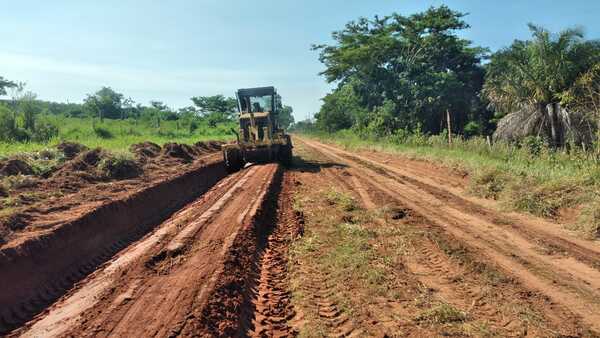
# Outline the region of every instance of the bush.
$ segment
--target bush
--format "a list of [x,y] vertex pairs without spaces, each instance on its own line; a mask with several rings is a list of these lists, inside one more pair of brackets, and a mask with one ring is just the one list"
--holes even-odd
[[11,142],[14,138],[16,127],[16,121],[13,112],[6,107],[0,104],[0,141]]
[[582,232],[586,235],[591,238],[600,238],[600,199],[596,195],[592,202],[585,206],[576,224],[572,226],[574,230],[578,230]]
[[477,172],[472,178],[469,183],[469,191],[480,197],[498,199],[499,195],[505,188],[510,179],[506,172],[497,168],[486,168]]
[[568,180],[540,183],[530,178],[514,181],[506,191],[506,201],[512,209],[524,211],[540,216],[551,218],[555,218],[558,216],[560,209],[575,206],[582,198],[582,190],[580,182]]
[[38,142],[43,143],[47,142],[53,138],[57,136],[59,131],[57,126],[47,121],[41,121],[37,122],[36,126],[31,138],[33,142]]
[[97,136],[103,139],[109,139],[114,137],[114,136],[111,131],[106,128],[102,127],[94,127],[94,132],[96,135]]

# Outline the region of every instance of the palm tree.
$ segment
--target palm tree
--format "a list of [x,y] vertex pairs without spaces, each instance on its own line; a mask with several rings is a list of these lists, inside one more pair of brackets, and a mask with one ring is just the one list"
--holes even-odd
[[502,112],[510,112],[527,107],[535,107],[537,112],[548,118],[549,132],[553,145],[558,146],[564,144],[563,132],[559,122],[560,106],[563,96],[571,87],[579,76],[586,71],[596,62],[600,59],[600,43],[596,41],[585,41],[583,31],[578,28],[564,30],[557,34],[553,34],[541,27],[529,24],[529,28],[532,33],[532,39],[525,41],[516,40],[510,47],[501,50],[491,56],[491,61],[487,66],[486,80],[483,92],[495,109]]

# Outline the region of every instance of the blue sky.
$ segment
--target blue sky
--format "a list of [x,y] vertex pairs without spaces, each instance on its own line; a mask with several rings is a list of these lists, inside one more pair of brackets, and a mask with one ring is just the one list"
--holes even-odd
[[232,95],[237,88],[275,84],[286,103],[294,107],[297,120],[305,118],[319,109],[321,99],[331,88],[317,73],[323,69],[315,52],[310,50],[310,44],[330,42],[330,32],[342,28],[345,23],[361,16],[385,15],[394,12],[409,14],[437,5],[445,4],[456,10],[470,13],[465,19],[473,28],[461,34],[476,44],[494,49],[510,44],[515,38],[528,38],[527,23],[534,22],[555,31],[572,26],[584,26],[588,38],[600,38],[600,0],[508,0],[500,1],[450,0],[446,1],[360,0],[254,0],[194,0],[150,1],[119,0],[87,1],[22,1],[5,1],[0,8],[0,31],[3,37],[0,49],[0,76],[13,80],[23,81],[42,99],[75,102],[81,102],[86,95],[106,85],[145,105],[151,100],[161,100],[174,108],[191,105],[191,96],[221,94]]

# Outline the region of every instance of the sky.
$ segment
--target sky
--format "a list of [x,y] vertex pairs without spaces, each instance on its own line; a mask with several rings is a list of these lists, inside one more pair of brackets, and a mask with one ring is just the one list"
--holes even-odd
[[232,97],[238,88],[274,85],[283,97],[284,103],[293,107],[296,120],[306,119],[319,110],[321,99],[332,88],[319,74],[323,69],[316,52],[311,50],[311,44],[331,43],[331,32],[360,17],[384,16],[395,12],[406,15],[444,4],[451,8],[469,14],[465,18],[472,28],[459,34],[476,44],[494,50],[509,45],[515,39],[529,38],[527,23],[531,22],[555,31],[574,26],[583,26],[589,39],[600,39],[600,0],[511,0],[497,1],[481,0],[413,1],[397,0],[179,0],[163,1],[108,0],[98,1],[37,1],[21,0],[0,2],[0,76],[15,81],[25,81],[28,89],[37,94],[40,99],[67,102],[82,102],[86,95],[108,85],[139,103],[146,104],[151,100],[160,100],[175,109],[191,105],[190,97],[222,94]]

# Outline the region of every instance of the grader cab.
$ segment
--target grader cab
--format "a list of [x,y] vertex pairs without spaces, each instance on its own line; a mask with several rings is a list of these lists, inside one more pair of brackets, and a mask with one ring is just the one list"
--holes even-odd
[[283,131],[277,123],[280,104],[280,98],[274,87],[261,87],[259,88],[239,89],[236,94],[238,103],[239,119],[239,130],[234,131],[237,137],[237,141],[223,146],[223,153],[225,164],[230,172],[238,171],[247,163],[266,163],[278,161],[285,165],[290,165],[292,157],[292,145],[290,136]]

